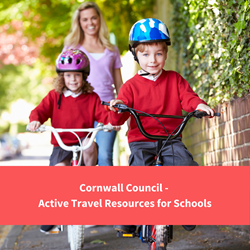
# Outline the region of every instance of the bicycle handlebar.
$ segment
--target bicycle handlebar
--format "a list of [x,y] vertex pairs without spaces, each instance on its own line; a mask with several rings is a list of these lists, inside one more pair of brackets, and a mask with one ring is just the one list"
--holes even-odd
[[[130,108],[124,104],[117,104],[112,107],[115,107],[118,112],[129,112],[135,119],[137,125],[142,135],[151,140],[164,140],[169,139],[171,140],[176,138],[181,134],[189,119],[193,117],[200,118],[204,117],[205,116],[211,116],[206,113],[207,112],[196,110],[187,114],[187,116],[181,116],[165,115],[149,114],[137,113],[131,108]],[[150,135],[145,131],[139,118],[139,116],[151,116],[155,117],[168,118],[183,119],[183,122],[181,123],[179,128],[177,132],[173,135],[169,137],[169,136]],[[106,106],[109,107],[110,103],[102,101],[101,104]],[[220,113],[214,113],[214,116],[220,116]],[[109,111],[111,110],[108,107]]]
[[[67,151],[72,151],[77,152],[81,150],[85,150],[89,148],[93,142],[95,138],[97,133],[102,130],[106,132],[112,130],[113,130],[113,126],[109,125],[104,125],[100,123],[99,122],[96,128],[80,129],[66,129],[56,128],[49,126],[42,125],[35,131],[38,132],[51,131],[54,135],[58,143],[61,148]],[[58,133],[62,133],[60,132],[87,132],[92,133],[92,134],[87,144],[82,146],[74,145],[72,146],[68,146],[63,143]],[[27,124],[26,131],[30,131]]]

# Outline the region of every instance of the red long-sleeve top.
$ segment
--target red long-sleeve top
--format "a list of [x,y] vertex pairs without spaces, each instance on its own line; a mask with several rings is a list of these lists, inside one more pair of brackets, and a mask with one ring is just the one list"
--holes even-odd
[[[51,90],[43,99],[39,105],[35,109],[31,111],[30,117],[30,122],[34,121],[38,121],[42,124],[50,118],[51,118],[51,123],[54,128],[94,128],[94,121],[102,122],[104,124],[109,124],[108,115],[101,103],[99,96],[95,93],[82,94],[75,98],[71,96],[65,97],[63,93],[61,96],[61,102],[60,109],[58,109],[58,104],[59,94],[55,90]],[[78,144],[78,140],[76,136],[69,132],[61,133],[60,134],[62,141],[67,145],[71,145]],[[53,134],[52,133],[51,139],[51,143],[55,146],[59,146]],[[88,133],[80,132],[75,133],[81,138],[85,137]]]
[[[194,111],[200,103],[207,104],[196,95],[186,80],[181,75],[176,72],[163,70],[158,79],[154,81],[147,79],[137,74],[123,85],[120,90],[117,99],[121,100],[129,107],[151,114],[175,115],[180,116],[182,115],[182,110],[189,112]],[[167,135],[166,133],[160,124],[152,118],[148,117],[139,117],[146,132],[153,135]],[[128,134],[128,142],[141,141],[151,141],[143,136],[140,132],[133,117],[132,117]],[[119,114],[114,112],[109,112],[110,122],[113,125],[121,125],[129,118],[130,114],[127,112]],[[182,121],[181,119],[167,118],[158,118],[166,128],[170,135],[173,131]]]

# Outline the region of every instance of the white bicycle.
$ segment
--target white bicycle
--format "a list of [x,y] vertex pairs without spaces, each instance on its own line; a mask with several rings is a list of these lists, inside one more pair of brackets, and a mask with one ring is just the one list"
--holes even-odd
[[[78,161],[78,153],[89,148],[93,142],[98,132],[102,130],[102,131],[107,132],[113,130],[113,126],[109,125],[104,125],[99,122],[96,128],[80,129],[66,129],[54,128],[50,126],[41,125],[36,131],[37,132],[51,131],[54,135],[60,147],[65,150],[73,152],[72,166],[81,166],[82,155],[81,153]],[[82,250],[84,246],[84,235],[85,225],[67,225],[68,237],[68,241],[70,245],[71,250]],[[74,134],[78,139],[79,145],[68,146],[63,143],[59,134],[63,132],[69,132]],[[54,234],[58,233],[65,230],[63,225],[58,225],[53,228],[49,233]],[[74,132],[88,132],[87,136],[86,136],[82,142],[79,136]],[[85,145],[85,141],[89,138],[89,142]],[[29,131],[28,126],[27,127],[27,131]]]

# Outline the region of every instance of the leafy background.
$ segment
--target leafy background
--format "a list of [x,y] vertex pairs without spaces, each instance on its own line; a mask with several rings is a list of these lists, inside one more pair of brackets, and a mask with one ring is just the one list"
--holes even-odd
[[228,1],[224,0],[191,0],[187,1],[183,0],[171,0],[173,7],[173,15],[172,19],[173,31],[172,38],[174,47],[178,55],[176,65],[177,69],[188,81],[192,85],[195,92],[203,99],[213,106],[228,100],[235,96],[241,97],[249,93],[250,87],[250,4],[250,0],[232,0]]
[[[0,4],[0,76],[1,83],[0,88],[0,116],[2,111],[8,109],[13,101],[22,98],[37,105],[51,86],[52,79],[56,76],[54,64],[57,56],[62,51],[64,39],[69,32],[71,24],[71,18],[74,11],[84,0],[2,0]],[[116,43],[120,50],[121,54],[128,49],[128,33],[134,22],[142,18],[152,16],[154,0],[125,0],[121,1],[105,0],[93,0],[101,9],[109,29],[116,36]]]
[[[250,72],[249,68],[250,50],[250,0],[187,0],[124,0],[120,1],[106,0],[93,0],[100,6],[110,31],[115,35],[117,44],[122,55],[128,48],[128,34],[131,27],[137,20],[147,17],[152,17],[154,13],[163,13],[163,16],[168,16],[171,8],[173,9],[172,17],[171,40],[177,55],[176,68],[188,81],[200,97],[207,101],[212,107],[235,96],[241,97],[249,93],[250,85]],[[54,65],[57,55],[62,51],[64,38],[69,32],[72,14],[83,0],[2,0],[0,4],[0,114],[10,109],[12,103],[21,98],[36,105],[46,94],[51,87],[52,79],[56,76]],[[172,8],[167,2],[172,2]],[[167,7],[167,12],[162,10]],[[164,2],[164,8],[160,8]]]

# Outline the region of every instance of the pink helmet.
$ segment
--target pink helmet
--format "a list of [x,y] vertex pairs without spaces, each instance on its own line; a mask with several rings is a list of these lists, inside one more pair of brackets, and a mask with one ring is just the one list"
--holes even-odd
[[85,74],[89,75],[90,69],[89,64],[89,60],[85,53],[80,50],[76,49],[70,49],[62,52],[58,57],[56,61],[56,69],[57,73],[69,71],[73,71],[87,73]]

